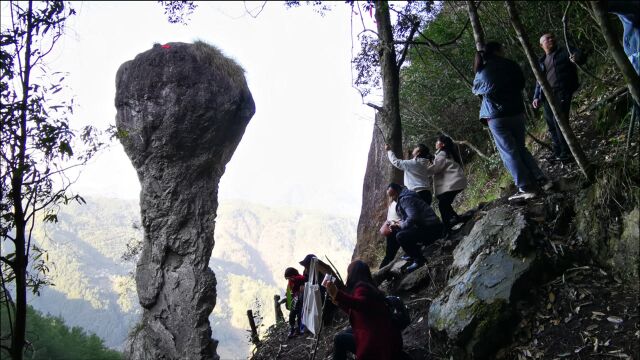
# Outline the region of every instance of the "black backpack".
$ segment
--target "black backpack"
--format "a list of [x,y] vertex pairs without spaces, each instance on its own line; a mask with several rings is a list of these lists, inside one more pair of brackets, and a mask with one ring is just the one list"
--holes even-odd
[[409,312],[401,298],[394,296],[385,296],[385,302],[389,309],[391,314],[392,321],[398,329],[403,330],[411,323],[411,318]]

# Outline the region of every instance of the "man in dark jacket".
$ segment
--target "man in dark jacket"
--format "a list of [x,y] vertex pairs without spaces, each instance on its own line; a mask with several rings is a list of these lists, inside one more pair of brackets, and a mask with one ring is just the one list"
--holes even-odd
[[387,253],[385,258],[393,259],[399,247],[402,247],[406,254],[410,256],[414,261],[405,271],[411,272],[425,265],[426,261],[422,253],[419,245],[420,243],[427,244],[439,239],[443,233],[443,225],[431,207],[415,192],[392,182],[387,189],[387,195],[397,202],[397,206],[396,211],[400,218],[399,222],[391,224],[396,242],[390,241],[387,245]]
[[[572,54],[568,53],[565,47],[557,46],[555,38],[553,34],[547,33],[540,38],[540,45],[546,54],[539,59],[539,65],[541,70],[545,75],[551,87],[558,104],[560,104],[560,111],[568,118],[570,110],[573,93],[578,89],[579,85],[576,63],[581,63],[582,61],[579,50],[572,50]],[[545,100],[540,84],[537,83],[532,104],[535,109],[539,108],[544,102],[544,115],[552,141],[554,156],[556,160],[565,161],[572,159],[570,150],[550,107],[549,102]]]

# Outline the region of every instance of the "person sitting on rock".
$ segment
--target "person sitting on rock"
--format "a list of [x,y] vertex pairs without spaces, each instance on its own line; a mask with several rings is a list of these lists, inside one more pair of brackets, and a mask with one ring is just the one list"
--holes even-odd
[[407,160],[398,159],[389,145],[384,145],[387,152],[388,158],[394,167],[404,172],[404,184],[409,189],[416,192],[426,203],[431,204],[432,200],[431,183],[431,176],[426,172],[427,167],[430,163],[431,155],[427,146],[423,144],[418,144],[413,150],[411,159]]
[[289,310],[289,319],[290,331],[288,337],[291,338],[300,335],[301,329],[302,306],[303,302],[304,283],[308,280],[304,275],[300,275],[297,269],[289,267],[285,271],[284,276],[288,283],[287,288],[286,305],[287,310]]
[[444,223],[446,235],[451,234],[451,228],[461,220],[453,208],[452,204],[455,198],[467,185],[467,180],[463,171],[461,158],[451,138],[443,134],[439,134],[436,141],[436,151],[434,160],[432,165],[427,168],[428,173],[432,175],[435,189],[435,194],[438,200],[438,205],[443,223]]
[[349,265],[348,270],[346,289],[341,290],[332,282],[325,283],[327,290],[333,302],[349,315],[350,328],[337,334],[334,338],[334,347],[333,360],[340,360],[347,359],[347,352],[355,353],[357,359],[395,360],[403,358],[402,348],[403,344],[401,331],[393,324],[390,311],[385,302],[385,294],[376,287],[368,265],[362,261],[356,260]]
[[396,241],[395,246],[388,247],[386,257],[394,258],[399,246],[401,246],[407,255],[415,261],[405,270],[409,273],[425,265],[426,261],[418,244],[428,244],[440,238],[443,233],[443,225],[429,204],[422,200],[417,193],[401,186],[395,183],[390,183],[387,189],[387,195],[393,200],[397,202],[396,211],[400,217],[400,221],[390,226],[394,230]]

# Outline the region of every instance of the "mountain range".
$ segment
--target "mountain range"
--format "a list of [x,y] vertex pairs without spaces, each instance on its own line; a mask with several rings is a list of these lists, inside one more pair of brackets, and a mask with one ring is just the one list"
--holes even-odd
[[[246,311],[252,309],[262,332],[276,321],[273,309],[273,295],[278,294],[283,296],[286,284],[283,274],[286,267],[302,268],[298,263],[306,254],[313,253],[323,260],[330,259],[343,274],[352,255],[356,236],[356,218],[292,208],[273,208],[239,200],[222,200],[218,209],[214,236],[216,241],[210,264],[217,277],[217,303],[210,317],[213,336],[219,340],[218,352],[222,359],[247,358],[251,349]],[[140,224],[139,206],[137,201],[112,198],[89,197],[83,205],[75,204],[60,208],[57,223],[39,224],[34,230],[34,242],[45,250],[50,271],[47,275],[54,285],[44,288],[39,296],[31,295],[29,302],[35,309],[63,318],[69,326],[78,326],[101,337],[109,347],[120,350],[124,349],[129,331],[134,327],[142,312],[137,300],[133,275],[135,261],[123,256],[129,248],[139,243],[143,236]]]

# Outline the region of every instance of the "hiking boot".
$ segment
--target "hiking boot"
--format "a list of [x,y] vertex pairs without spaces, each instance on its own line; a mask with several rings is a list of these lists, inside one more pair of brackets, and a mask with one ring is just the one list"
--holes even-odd
[[513,195],[508,198],[509,201],[526,200],[531,199],[536,197],[537,195],[535,192],[522,190],[523,189],[519,189],[517,193]]
[[411,261],[413,260],[411,256],[407,255],[404,255],[399,258],[402,260],[407,261]]
[[297,336],[299,334],[296,330],[295,328],[291,328],[287,338],[290,339]]
[[406,273],[408,274],[418,269],[426,264],[426,262],[424,261],[414,261],[413,264],[406,268]]

